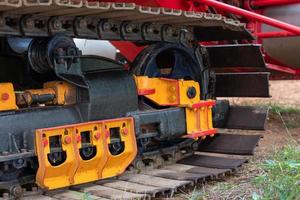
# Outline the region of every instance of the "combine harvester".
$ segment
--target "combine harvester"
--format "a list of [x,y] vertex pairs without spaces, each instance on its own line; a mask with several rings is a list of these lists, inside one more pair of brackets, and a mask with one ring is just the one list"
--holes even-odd
[[[253,20],[283,29],[289,35],[300,35],[300,28],[239,8],[242,4],[238,1],[221,2],[212,0],[147,0],[116,1],[48,0],[0,0],[1,66],[0,71],[0,190],[4,199],[81,199],[85,192],[93,199],[136,199],[173,195],[177,190],[234,171],[247,161],[243,158],[229,158],[227,154],[252,155],[261,135],[244,135],[220,133],[217,128],[254,130],[264,130],[268,109],[245,106],[230,106],[226,100],[217,101],[216,97],[269,97],[269,73],[260,46],[246,26],[251,24]],[[75,44],[73,38],[110,41],[127,60],[111,59],[94,55],[84,55]],[[261,38],[272,34],[254,32]],[[219,153],[213,155],[202,152]]]

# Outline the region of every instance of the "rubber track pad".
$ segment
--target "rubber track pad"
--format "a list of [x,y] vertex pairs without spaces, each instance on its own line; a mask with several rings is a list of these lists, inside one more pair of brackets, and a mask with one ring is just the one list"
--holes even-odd
[[253,155],[255,147],[256,147],[261,137],[261,135],[246,135],[226,134],[217,134],[216,136],[212,138],[208,137],[208,138],[200,142],[199,147],[199,151],[203,152],[222,153],[226,154],[245,155]]
[[205,167],[223,169],[235,169],[242,165],[242,164],[246,162],[246,159],[236,159],[220,157],[211,156],[203,155],[192,155],[192,156],[185,158],[179,161],[178,163],[189,165]]

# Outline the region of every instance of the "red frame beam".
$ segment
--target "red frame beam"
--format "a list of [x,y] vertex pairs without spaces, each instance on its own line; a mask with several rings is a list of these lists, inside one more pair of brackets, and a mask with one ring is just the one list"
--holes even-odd
[[252,1],[251,2],[251,6],[256,7],[264,7],[279,6],[293,4],[300,3],[300,0],[254,0]]
[[296,37],[299,35],[290,32],[284,31],[280,32],[264,32],[256,33],[256,37],[259,39],[272,38],[289,37]]
[[295,26],[278,20],[268,17],[252,12],[233,6],[214,0],[194,0],[194,2],[196,2],[204,4],[221,10],[227,12],[237,15],[242,16],[250,20],[251,20],[267,24],[271,26],[276,27],[295,34],[300,35],[300,27]]
[[266,65],[268,69],[272,69],[273,70],[282,72],[294,75],[300,75],[300,70],[298,69],[294,69],[287,67],[285,67],[274,64],[267,63],[267,65]]

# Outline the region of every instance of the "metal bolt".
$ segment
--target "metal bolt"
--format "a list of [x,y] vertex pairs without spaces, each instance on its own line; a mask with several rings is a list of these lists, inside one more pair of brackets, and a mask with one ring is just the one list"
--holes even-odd
[[3,93],[1,96],[1,100],[4,101],[5,101],[9,100],[10,96],[8,93]]
[[19,164],[23,164],[25,162],[24,159],[18,159],[17,162]]
[[9,193],[3,193],[3,199],[9,199]]
[[32,187],[32,191],[35,192],[39,191],[38,190],[38,188],[36,187]]
[[171,102],[175,102],[177,99],[175,95],[173,95],[169,97],[169,101]]
[[76,139],[77,143],[80,143],[82,139],[80,135],[77,135]]
[[81,19],[81,21],[80,19],[78,24],[79,28],[86,28],[87,26],[87,21],[85,19]]
[[49,143],[50,142],[46,139],[48,138],[44,138],[42,142],[43,142],[43,146],[46,147]]
[[128,135],[129,130],[127,128],[123,128],[121,131],[122,135],[124,136]]
[[133,26],[132,24],[127,24],[125,28],[126,32],[129,33],[133,32],[134,27]]
[[109,22],[105,22],[102,26],[103,30],[106,32],[111,30],[111,24]]
[[169,88],[170,92],[175,92],[176,91],[176,87],[174,86],[172,86]]
[[27,152],[27,149],[21,149],[22,154],[23,153]]
[[108,130],[105,130],[104,134],[105,132],[105,137],[108,138],[110,137],[110,132]]
[[153,33],[154,32],[154,28],[150,26],[148,27],[147,28],[147,32],[149,33]]
[[27,28],[33,28],[34,26],[34,20],[33,20],[29,18],[30,19],[27,19],[25,23]]
[[1,17],[0,18],[0,26],[4,26],[6,22],[5,18]]
[[67,136],[66,136],[64,140],[65,145],[66,144],[70,144],[72,141],[71,137]]
[[52,21],[52,25],[53,29],[58,30],[60,30],[62,28],[62,24],[60,20],[57,19]]
[[168,27],[166,30],[166,33],[169,35],[173,34],[173,30],[172,27]]
[[189,87],[187,90],[187,97],[190,99],[192,99],[196,97],[197,93],[196,88],[194,87]]
[[23,189],[19,186],[13,186],[10,190],[11,194],[16,197],[21,197],[23,193]]
[[99,140],[101,136],[100,132],[97,132],[94,136],[95,140]]

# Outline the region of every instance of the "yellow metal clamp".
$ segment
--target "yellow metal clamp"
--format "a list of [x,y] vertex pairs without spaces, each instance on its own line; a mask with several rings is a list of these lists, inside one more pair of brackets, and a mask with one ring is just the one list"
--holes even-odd
[[[62,127],[58,128],[43,130],[36,130],[36,151],[38,156],[39,166],[38,171],[36,177],[36,181],[39,186],[43,188],[51,189],[60,188],[66,187],[74,184],[74,176],[78,167],[79,162],[78,157],[76,151],[75,135],[73,133],[73,127]],[[65,161],[61,164],[57,166],[53,166],[48,160],[48,156],[50,152],[50,146],[52,142],[51,138],[55,138],[56,136],[61,143],[59,145],[66,156]]]
[[209,100],[207,101],[200,101],[199,103],[195,104],[192,107],[188,107],[184,110],[186,110],[186,117],[187,133],[184,137],[190,138],[197,139],[201,137],[204,140],[207,135],[214,136],[217,132],[217,128],[216,130],[213,126],[212,119],[212,108],[215,104],[215,101]]
[[12,83],[0,83],[0,111],[10,110],[14,110],[18,109],[17,105],[16,104],[16,97],[14,92],[14,88]]
[[[146,97],[155,103],[161,106],[173,106],[190,107],[194,104],[200,102],[200,87],[198,83],[194,81],[179,80],[163,78],[150,78],[146,76],[136,76],[135,79],[138,90],[138,94]],[[191,99],[187,95],[188,88],[192,88],[195,95]]]
[[[108,130],[115,130],[118,132],[120,141],[124,143],[124,149],[122,153],[117,155],[112,155],[108,148],[108,145],[106,145],[107,150],[108,154],[108,159],[102,173],[103,178],[113,177],[122,174],[135,158],[137,153],[137,147],[136,140],[134,132],[134,127],[133,120],[129,119],[121,121],[117,120],[114,120],[104,121],[104,132],[106,136],[106,144],[111,144],[113,138],[112,133],[112,132]],[[119,127],[117,129],[117,131],[115,127]]]
[[90,146],[87,148],[95,149],[95,155],[91,159],[87,159],[79,155],[79,163],[78,167],[74,176],[74,183],[79,184],[88,182],[92,180],[98,180],[102,178],[102,171],[107,161],[107,153],[106,148],[105,137],[102,133],[102,123],[92,123],[90,124],[84,124],[76,126],[75,130],[77,146],[78,151],[83,151],[85,146]]
[[186,112],[186,117],[187,135],[183,136],[186,137],[197,139],[200,137],[204,138],[207,134],[212,136],[218,131],[213,128],[212,119],[212,108],[215,104],[215,100],[200,100],[200,88],[199,83],[191,80],[180,80],[161,78],[150,78],[146,76],[136,76],[135,79],[138,91],[138,94],[144,96],[156,104],[162,106],[173,106],[184,107]]
[[[133,118],[118,118],[120,119],[91,122],[37,130],[35,140],[36,153],[39,161],[39,166],[36,177],[37,184],[41,187],[50,190],[93,181],[118,175],[124,171],[134,159],[137,153],[136,139],[134,129]],[[111,144],[109,131],[116,130],[120,130],[120,139],[124,145],[124,150],[116,155],[110,154],[108,146]],[[60,149],[65,157],[61,163],[55,164],[50,162],[49,157],[56,149]],[[82,157],[82,148],[87,146],[94,149],[96,153],[90,158]]]

